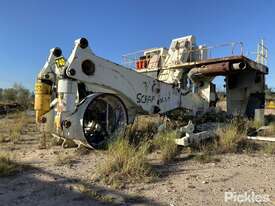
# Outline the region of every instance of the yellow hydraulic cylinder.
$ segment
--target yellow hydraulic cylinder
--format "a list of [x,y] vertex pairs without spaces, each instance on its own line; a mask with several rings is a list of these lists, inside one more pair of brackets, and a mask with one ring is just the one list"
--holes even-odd
[[51,96],[51,86],[38,80],[35,85],[35,99],[34,108],[36,112],[36,121],[37,123],[41,123],[42,121],[41,117],[50,110]]
[[269,109],[275,109],[275,100],[268,100],[266,103],[266,108]]

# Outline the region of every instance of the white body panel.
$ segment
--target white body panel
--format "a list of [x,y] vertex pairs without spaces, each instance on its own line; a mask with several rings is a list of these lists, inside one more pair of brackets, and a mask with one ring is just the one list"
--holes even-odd
[[[92,88],[92,84],[96,86],[98,91],[99,88],[112,90],[112,91],[120,96],[125,98],[134,105],[139,106],[145,111],[149,113],[154,113],[154,108],[155,106],[159,108],[161,114],[176,108],[183,107],[195,111],[199,109],[203,110],[207,103],[196,94],[190,93],[185,90],[174,87],[173,85],[162,82],[148,76],[138,73],[133,70],[124,67],[94,55],[88,47],[84,49],[79,47],[79,42],[76,40],[75,47],[71,55],[68,60],[67,76],[71,78],[78,80],[88,85]],[[81,63],[86,60],[91,60],[95,65],[95,71],[93,75],[85,75],[81,69]],[[73,76],[70,73],[70,69],[74,69],[76,72]]]

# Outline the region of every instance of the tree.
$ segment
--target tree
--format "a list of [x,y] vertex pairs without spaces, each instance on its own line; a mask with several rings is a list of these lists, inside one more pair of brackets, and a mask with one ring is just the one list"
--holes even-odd
[[3,92],[3,101],[8,102],[15,102],[17,98],[16,99],[17,94],[16,90],[13,88],[6,88],[8,89],[4,89]]
[[3,90],[4,89],[0,88],[0,101],[3,101]]
[[0,93],[0,97],[1,97],[3,102],[15,102],[21,105],[23,107],[21,108],[27,109],[31,105],[33,98],[32,93],[27,89],[23,86],[21,84],[15,83],[12,88],[2,89],[0,91],[2,91],[1,95]]
[[22,86],[23,85],[17,84],[15,83],[13,87],[16,92],[17,92],[16,97],[16,102],[20,104],[23,108],[27,109],[29,107],[30,103],[30,98],[31,94],[29,90]]

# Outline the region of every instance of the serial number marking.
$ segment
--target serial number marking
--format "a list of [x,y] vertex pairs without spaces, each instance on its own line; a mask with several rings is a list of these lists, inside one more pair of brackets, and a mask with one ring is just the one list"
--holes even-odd
[[151,103],[154,101],[155,97],[156,96],[151,96],[145,95],[141,93],[138,93],[137,96],[137,103],[141,103],[145,104],[146,102],[146,104]]
[[[144,104],[149,104],[153,102],[156,98],[155,96],[146,95],[141,93],[138,93],[136,97],[137,100],[136,101],[139,105],[140,103]],[[164,103],[170,101],[171,97],[169,96],[165,96],[167,97],[160,97],[158,100],[159,104]]]

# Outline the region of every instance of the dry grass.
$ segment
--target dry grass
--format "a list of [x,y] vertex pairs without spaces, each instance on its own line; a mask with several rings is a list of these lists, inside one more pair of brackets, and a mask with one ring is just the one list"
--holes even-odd
[[[23,134],[25,134],[30,131],[28,130],[30,129],[29,125],[34,122],[33,118],[30,116],[29,116],[24,112],[19,112],[17,113],[9,114],[6,118],[1,121],[0,126],[1,130],[0,137],[0,143],[12,142],[16,144],[17,143],[19,143],[21,139]],[[34,128],[32,128],[32,131],[34,131]]]
[[249,126],[253,127],[257,129],[261,127],[262,126],[264,126],[260,123],[262,122],[257,121],[253,120],[255,121],[250,121],[249,124]]
[[82,145],[76,149],[75,152],[76,155],[82,157],[80,156],[88,155],[93,151],[91,149],[86,147]]
[[203,154],[199,154],[195,155],[194,159],[199,162],[204,164],[207,163],[213,163],[220,162],[220,159],[216,157],[211,155],[212,154],[206,153],[201,153]]
[[10,138],[1,133],[0,134],[0,143],[5,143],[10,142]]
[[214,155],[217,155],[219,152],[219,143],[217,139],[213,139],[198,145],[194,146],[196,147],[191,147],[191,152],[194,159],[195,160],[203,164],[208,163],[215,163],[220,161],[221,160]]
[[221,149],[225,152],[233,151],[236,146],[237,139],[238,141],[239,139],[238,129],[234,124],[230,124],[222,128],[218,128],[216,132],[218,133],[216,134],[220,137],[220,141],[219,141]]
[[1,152],[0,155],[0,177],[9,176],[13,175],[17,173],[22,170],[22,166],[18,164],[11,160],[11,155],[8,153]]
[[148,115],[144,115],[142,116],[138,116],[135,120],[133,124],[127,126],[126,131],[125,129],[125,134],[119,135],[120,136],[124,136],[128,138],[130,142],[130,144],[138,145],[140,142],[152,139],[157,132],[157,130],[158,126],[162,123],[163,119],[158,115],[154,115],[150,116]]
[[29,116],[27,116],[25,112],[20,112],[8,116],[7,120],[4,124],[8,134],[8,135],[9,136],[4,138],[5,142],[9,142],[10,141],[16,144],[16,143],[20,142],[21,138],[21,136],[27,132],[26,127],[32,120],[31,119]]
[[210,155],[217,155],[215,154],[219,153],[219,142],[217,138],[213,139],[211,139],[207,141],[205,141],[200,144],[196,145],[192,145],[190,148],[191,153],[194,153],[195,155],[200,153]]
[[150,145],[145,142],[136,147],[130,144],[128,139],[119,137],[109,147],[105,161],[97,168],[98,178],[106,184],[110,185],[116,188],[122,188],[126,183],[137,182],[141,182],[148,181],[152,180],[153,174],[151,166],[147,163],[146,158],[147,153]]
[[53,137],[52,135],[48,135],[47,138],[46,142],[48,139],[50,143],[50,146],[61,146],[64,140],[61,138]]
[[43,132],[41,132],[39,139],[39,144],[38,148],[41,149],[48,149],[54,146],[62,146],[62,144],[64,141],[65,140],[61,138],[57,138],[53,136],[49,133]]
[[[171,161],[177,154],[177,146],[174,141],[177,136],[175,132],[171,131],[155,136],[160,119],[158,117],[149,119],[143,118],[144,122],[140,119],[127,129],[125,134],[115,139],[114,142],[110,143],[108,149],[105,161],[100,165],[98,166],[96,178],[106,184],[116,188],[122,188],[128,183],[149,182],[157,176],[155,172],[147,161],[147,156],[152,147],[152,141],[153,143],[153,147],[159,149],[161,152],[161,159],[165,162]],[[153,141],[151,139],[155,137]]]
[[270,128],[270,133],[273,135],[275,135],[275,122],[273,122],[269,124]]
[[54,163],[55,166],[63,166],[68,165],[70,166],[75,163],[76,160],[75,160],[74,156],[70,155],[60,152],[59,154],[58,152],[56,159]]
[[267,143],[264,147],[263,152],[264,150],[264,153],[272,155],[275,155],[275,143],[269,142],[271,143]]
[[109,195],[103,194],[88,187],[84,185],[80,185],[78,191],[86,196],[90,198],[106,204],[112,204],[114,201],[114,197],[113,197]]
[[15,127],[10,128],[9,133],[10,138],[12,142],[16,144],[17,143],[21,140],[21,126],[18,124],[14,126]]
[[258,143],[252,140],[248,140],[246,135],[249,127],[251,127],[251,125],[255,126],[254,122],[242,120],[238,119],[240,120],[235,120],[227,124],[226,126],[218,128],[216,132],[219,138],[218,143],[216,147],[216,152],[221,153],[232,153],[230,152],[241,153],[239,152],[253,153],[257,151],[262,149],[262,146]]
[[261,135],[264,136],[275,136],[275,122],[273,122],[269,124],[267,129],[265,129],[263,130]]
[[160,150],[161,152],[161,160],[165,163],[166,163],[172,160],[177,156],[178,152],[178,148],[176,144],[175,143],[175,139],[178,138],[176,131],[166,131],[168,132],[163,132],[157,135],[156,136],[153,141],[153,146]]
[[242,126],[239,122],[235,121],[232,121],[224,127],[221,127],[216,130],[216,133],[219,137],[219,143],[218,141],[219,147],[219,151],[223,153],[230,152],[237,152],[239,142],[244,140],[245,134],[245,130],[240,128]]

